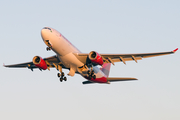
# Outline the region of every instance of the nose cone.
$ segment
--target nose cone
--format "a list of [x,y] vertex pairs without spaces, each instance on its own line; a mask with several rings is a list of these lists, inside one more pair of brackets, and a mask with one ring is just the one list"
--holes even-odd
[[47,29],[42,29],[41,31],[41,35],[43,40],[47,39],[47,33],[48,33]]
[[47,40],[50,35],[51,32],[52,34],[52,29],[48,27],[44,27],[41,31],[41,35],[43,40]]

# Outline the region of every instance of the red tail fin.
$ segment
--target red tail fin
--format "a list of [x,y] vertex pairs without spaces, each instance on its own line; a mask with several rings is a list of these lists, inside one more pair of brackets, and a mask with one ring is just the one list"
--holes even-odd
[[112,63],[104,63],[102,68],[100,68],[103,73],[108,77],[109,75],[111,64]]

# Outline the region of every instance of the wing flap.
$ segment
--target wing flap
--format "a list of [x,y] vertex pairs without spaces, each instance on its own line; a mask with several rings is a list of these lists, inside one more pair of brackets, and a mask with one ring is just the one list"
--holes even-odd
[[[123,62],[125,64],[126,64],[125,61],[132,61],[133,59],[130,57],[130,58],[123,58],[123,61],[120,59],[119,58],[114,58],[114,59],[112,59],[113,60],[113,62]],[[142,58],[141,57],[136,57],[136,60],[142,60]],[[124,61],[124,62],[123,61]]]

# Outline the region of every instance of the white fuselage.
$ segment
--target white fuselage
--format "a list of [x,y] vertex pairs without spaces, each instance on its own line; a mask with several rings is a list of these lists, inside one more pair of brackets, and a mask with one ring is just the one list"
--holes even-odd
[[71,68],[71,66],[78,67],[80,67],[84,65],[84,63],[83,63],[79,60],[77,58],[73,53],[80,53],[80,51],[74,46],[60,33],[54,29],[50,28],[47,28],[46,30],[46,26],[43,30],[42,28],[41,34],[42,38],[46,45],[46,41],[49,40],[50,45],[51,43],[51,48],[57,55],[60,60],[66,68]]

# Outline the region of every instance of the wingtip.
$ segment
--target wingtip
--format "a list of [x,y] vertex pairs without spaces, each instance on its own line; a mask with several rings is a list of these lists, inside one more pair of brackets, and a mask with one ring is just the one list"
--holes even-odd
[[174,53],[179,49],[177,48],[174,50],[173,51]]

